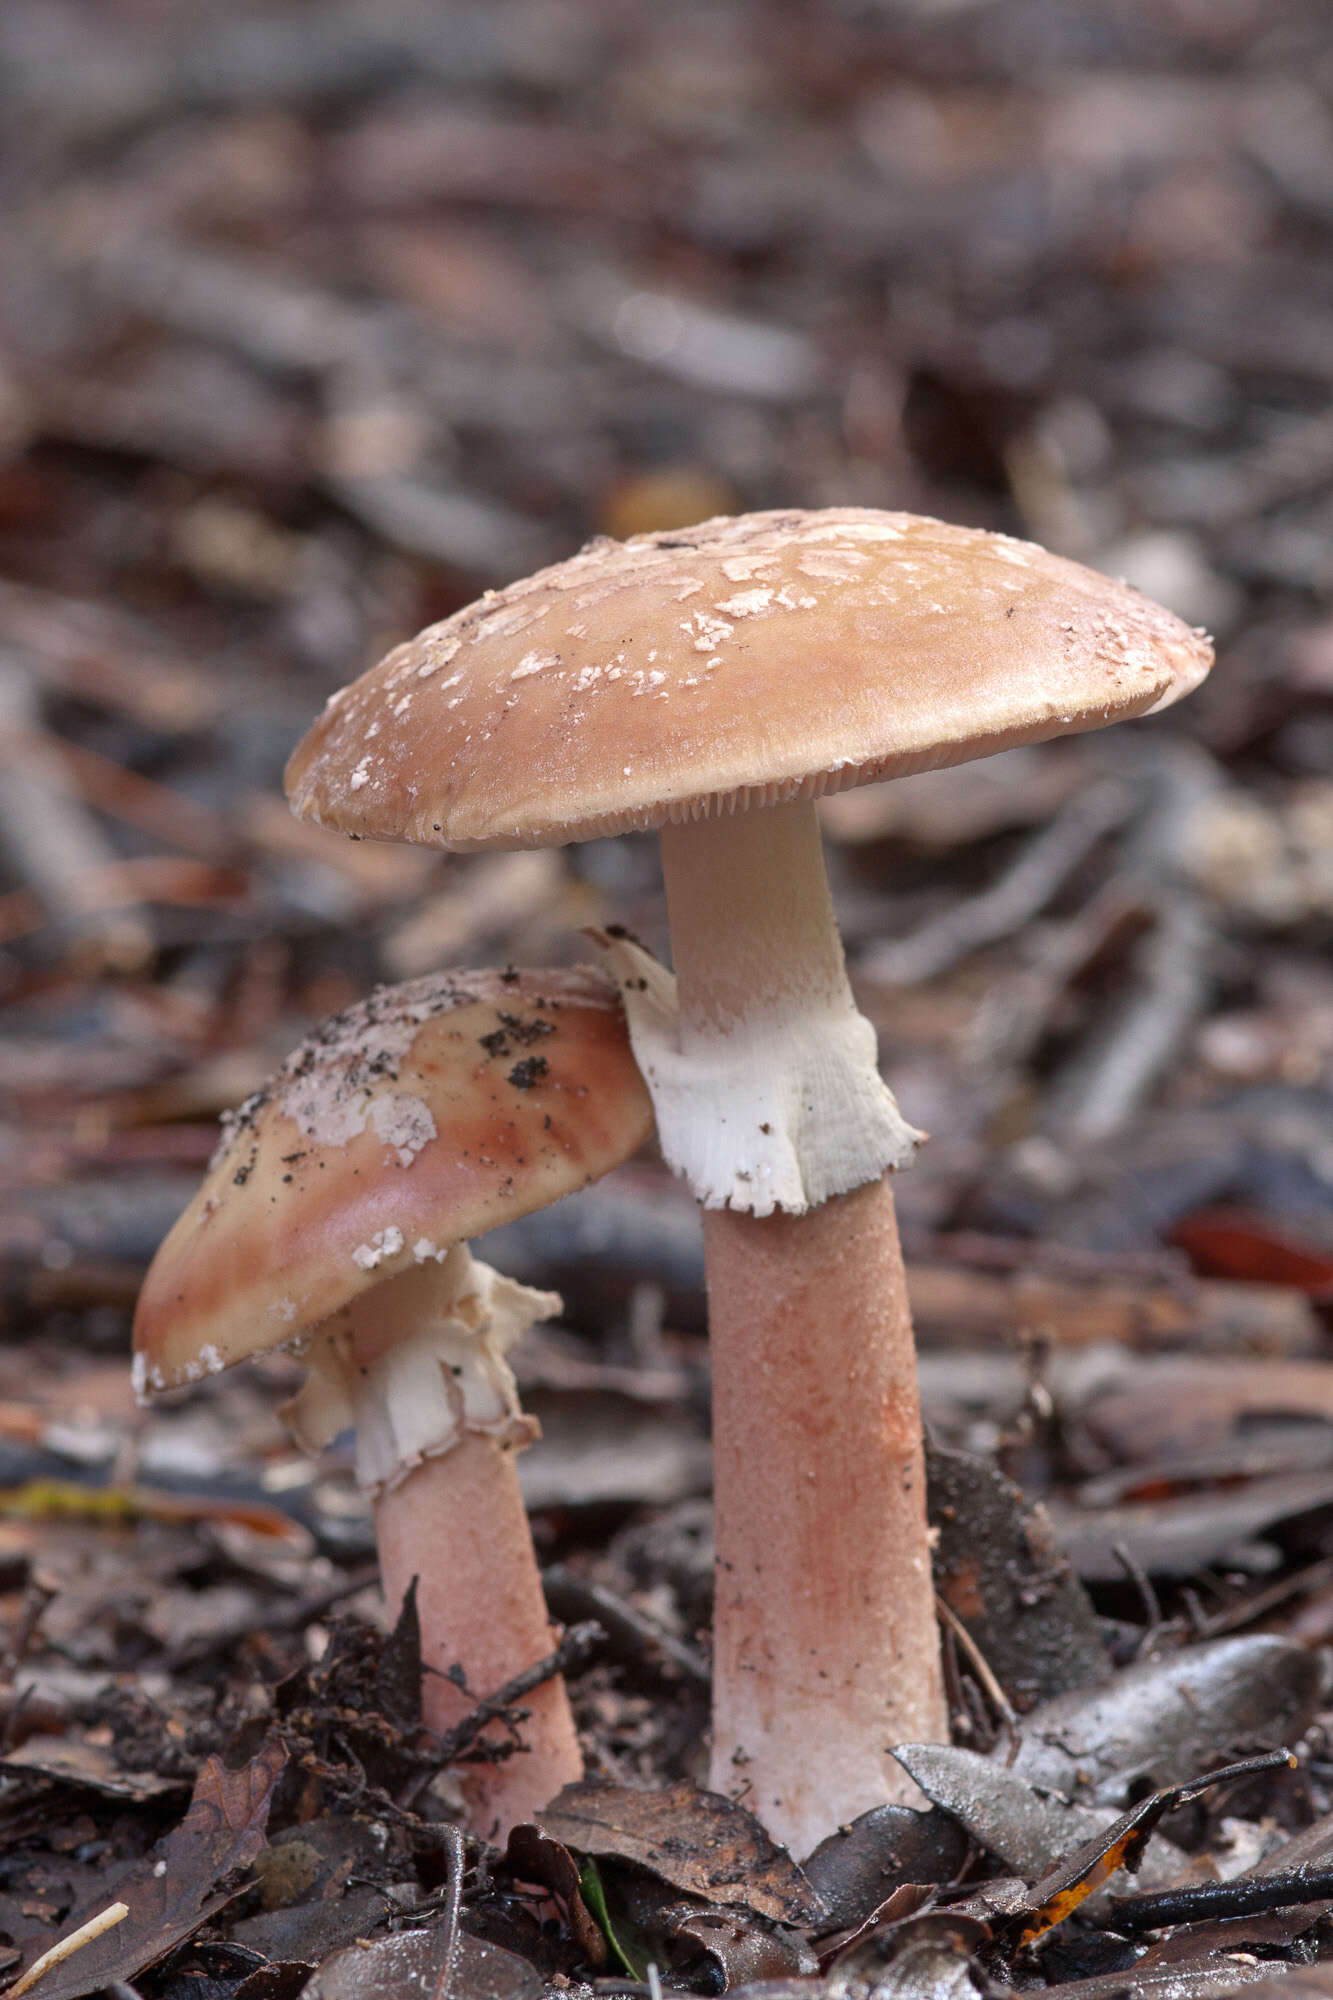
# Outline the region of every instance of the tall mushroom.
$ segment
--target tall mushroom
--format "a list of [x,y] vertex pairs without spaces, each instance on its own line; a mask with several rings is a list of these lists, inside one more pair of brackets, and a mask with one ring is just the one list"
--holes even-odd
[[[158,1251],[139,1299],[134,1328],[136,1384],[142,1393],[176,1387],[273,1348],[291,1347],[307,1365],[306,1384],[284,1413],[299,1442],[312,1451],[354,1424],[359,1481],[376,1495],[376,1531],[387,1600],[395,1608],[417,1575],[427,1725],[444,1732],[471,1706],[550,1652],[552,1642],[514,1456],[538,1431],[521,1409],[505,1350],[536,1319],[559,1311],[559,1298],[514,1283],[470,1255],[466,1239],[580,1189],[628,1157],[651,1131],[652,1109],[635,1066],[614,985],[585,966],[571,971],[447,972],[385,989],[314,1030],[267,1086],[226,1119],[223,1140],[205,1181]],[[553,1678],[532,1693],[522,1754],[471,1769],[463,1782],[474,1824],[484,1833],[508,1829],[583,1771],[564,1683]],[[470,1695],[444,1676],[461,1665]]]
[[906,1795],[888,1746],[946,1734],[928,1554],[914,1353],[887,1172],[908,1164],[916,1139],[878,1075],[874,1033],[851,999],[827,884],[814,801],[824,793],[1150,712],[1189,691],[1211,663],[1206,640],[1128,587],[1018,540],[902,514],[845,508],[752,515],[618,544],[604,541],[431,627],[333,699],[288,766],[294,809],[350,833],[464,849],[555,844],[638,828],[660,827],[676,985],[623,945],[616,954],[636,1048],[653,1094],[663,1150],[703,1203],[713,1357],[717,1535],[713,1783],[747,1801],[798,1854],[860,1810]]

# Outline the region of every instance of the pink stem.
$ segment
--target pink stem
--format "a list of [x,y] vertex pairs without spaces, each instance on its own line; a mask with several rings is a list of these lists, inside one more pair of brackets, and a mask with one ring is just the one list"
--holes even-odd
[[799,1857],[840,1823],[883,1801],[919,1802],[919,1794],[887,1751],[894,1742],[948,1740],[925,1520],[925,1481],[913,1342],[891,1192],[883,1181],[831,1200],[802,1216],[751,1217],[724,1210],[704,1212],[712,1356],[717,1547],[713,1786],[742,1800]]
[[[424,1721],[436,1733],[454,1727],[483,1698],[553,1650],[557,1638],[548,1620],[529,1527],[517,1480],[515,1452],[488,1437],[467,1433],[448,1453],[426,1460],[376,1503],[376,1529],[384,1588],[391,1617],[396,1615],[413,1574],[419,1578],[417,1599],[421,1628]],[[474,1830],[501,1843],[509,1831],[584,1772],[566,1688],[558,1676],[523,1697],[521,1706],[531,1713],[522,1730],[523,1747],[498,1764],[462,1767],[462,1786]],[[465,1695],[442,1675],[456,1663],[462,1666],[471,1694]],[[502,1741],[508,1732],[493,1724],[486,1736]]]

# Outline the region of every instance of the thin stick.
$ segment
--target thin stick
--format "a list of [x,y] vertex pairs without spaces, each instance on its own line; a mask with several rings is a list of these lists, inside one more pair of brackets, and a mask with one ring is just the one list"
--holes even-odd
[[1111,1923],[1134,1933],[1212,1918],[1231,1919],[1325,1901],[1333,1890],[1333,1868],[1325,1867],[1301,1868],[1260,1878],[1249,1877],[1218,1883],[1193,1884],[1164,1892],[1110,1899]]
[[1132,981],[1099,1030],[1093,1034],[1052,1091],[1047,1122],[1063,1139],[1087,1147],[1103,1142],[1121,1130],[1175,1057],[1206,999],[1206,964],[1211,932],[1201,899],[1183,886],[1170,886],[1154,899],[1157,923],[1135,950]]
[[1320,1589],[1333,1580],[1333,1558],[1325,1557],[1299,1572],[1263,1589],[1242,1602],[1212,1614],[1200,1613],[1196,1629],[1200,1637],[1212,1637],[1238,1630],[1292,1597]]
[[495,1694],[482,1700],[453,1728],[437,1737],[433,1759],[404,1787],[397,1801],[400,1808],[410,1812],[439,1771],[454,1763],[492,1721],[504,1718],[522,1698],[544,1683],[582,1664],[605,1636],[603,1628],[593,1620],[568,1628],[556,1649],[505,1683]]
[[1154,918],[1153,927],[1134,950],[1132,975],[1118,1000],[1053,1082],[1043,1126],[1060,1141],[1088,1148],[1121,1130],[1173,1061],[1207,999],[1212,931],[1202,898],[1179,862],[1201,814],[1221,783],[1218,768],[1201,748],[1168,739],[1136,747],[1138,764],[1148,785],[1147,801],[1123,845],[1121,876]]
[[1101,838],[1124,822],[1134,802],[1128,787],[1108,778],[1075,796],[1048,826],[1026,843],[1015,861],[988,889],[969,899],[954,903],[947,911],[906,936],[875,946],[860,956],[857,969],[863,975],[895,985],[909,985],[938,976],[975,951],[1014,934],[1051,901]]
[[556,1618],[573,1620],[581,1615],[589,1615],[601,1623],[624,1657],[637,1664],[650,1663],[654,1648],[691,1686],[707,1690],[711,1684],[711,1667],[698,1649],[672,1635],[609,1588],[575,1575],[563,1563],[549,1565],[541,1574],[548,1607]]
[[17,2000],[49,1971],[118,1925],[130,1914],[128,1905],[117,1901],[41,1954],[20,1978],[1,1996],[0,2000]]
[[155,941],[146,913],[133,902],[111,911],[89,899],[87,884],[115,858],[95,821],[79,802],[63,746],[42,732],[31,678],[10,660],[0,660],[0,833],[13,867],[53,917],[66,923],[85,960],[97,969],[140,970],[152,955]]
[[936,1595],[936,1609],[940,1620],[952,1634],[964,1652],[983,1690],[1003,1724],[1012,1732],[1018,1730],[1017,1716],[993,1671],[989,1666],[975,1640],[947,1603]]
[[492,1720],[501,1719],[527,1695],[551,1679],[581,1664],[605,1637],[602,1626],[591,1620],[569,1628],[553,1651],[510,1679],[495,1694],[480,1701],[460,1723],[439,1738],[442,1766],[456,1760]]
[[466,1859],[464,1837],[460,1828],[452,1824],[444,1824],[440,1830],[448,1860],[447,1895],[444,1924],[445,1940],[440,1969],[432,2000],[451,2000],[458,1964],[460,1944],[460,1924]]
[[1112,1545],[1112,1553],[1138,1592],[1146,1615],[1145,1626],[1135,1650],[1136,1658],[1160,1628],[1162,1621],[1160,1602],[1151,1581],[1127,1543],[1120,1541]]

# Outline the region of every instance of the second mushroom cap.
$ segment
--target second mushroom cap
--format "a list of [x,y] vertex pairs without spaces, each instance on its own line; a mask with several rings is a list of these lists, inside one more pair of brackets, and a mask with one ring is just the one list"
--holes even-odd
[[652,1106],[630,1053],[617,993],[600,971],[583,967],[560,971],[448,971],[383,989],[325,1023],[290,1056],[271,1082],[228,1117],[210,1174],[161,1246],[140,1298],[134,1327],[139,1387],[166,1389],[290,1342],[387,1278],[439,1257],[444,1247],[536,1210],[589,1184],[632,1153],[652,1129]]

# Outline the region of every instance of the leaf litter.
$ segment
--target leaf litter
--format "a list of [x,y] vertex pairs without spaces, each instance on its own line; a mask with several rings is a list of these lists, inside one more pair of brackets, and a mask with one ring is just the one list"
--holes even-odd
[[[1333,683],[1327,552],[1330,168],[1319,0],[1254,8],[845,7],[790,36],[748,0],[672,19],[635,0],[608,26],[594,6],[171,9],[158,20],[70,0],[2,9],[0,96],[14,225],[0,261],[0,584],[5,742],[0,748],[0,1977],[124,1902],[127,1914],[35,1979],[33,1994],[235,2000],[406,1993],[475,2000],[760,1987],[775,2000],[1046,1991],[1085,1997],[1330,1991],[1333,1364],[1329,1364]],[[568,1324],[515,1358],[547,1438],[523,1468],[555,1608],[585,1632],[566,1658],[594,1784],[502,1855],[458,1835],[452,1762],[492,1751],[481,1722],[446,1746],[420,1733],[411,1620],[383,1632],[367,1513],[336,1449],[318,1469],[295,1457],[271,1415],[294,1370],[213,1382],[172,1410],[134,1412],[123,1363],[127,1313],[153,1247],[192,1191],[223,1109],[248,1095],[310,1023],[388,978],[447,962],[556,961],[582,925],[617,919],[662,942],[661,892],[639,842],[562,855],[450,858],[344,842],[287,820],[276,793],[283,754],[326,695],[388,642],[593,533],[672,527],[720,510],[856,498],[1004,526],[1139,582],[1219,632],[1220,670],[1167,729],[1039,747],[828,802],[830,870],[860,994],[911,1116],[937,1136],[901,1190],[928,1421],[955,1745],[902,1747],[932,1804],[872,1812],[793,1862],[773,1855],[743,1808],[701,1795],[710,1596],[705,1315],[694,1213],[652,1162],[507,1232],[496,1261],[567,1296]],[[1289,1743],[1300,1756],[1175,1804],[1123,1874],[1015,1951],[1051,1871],[1100,1852],[1151,1787],[1191,1788],[1229,1761]],[[523,1691],[482,1689],[508,1719],[502,1747],[521,1742]]]

